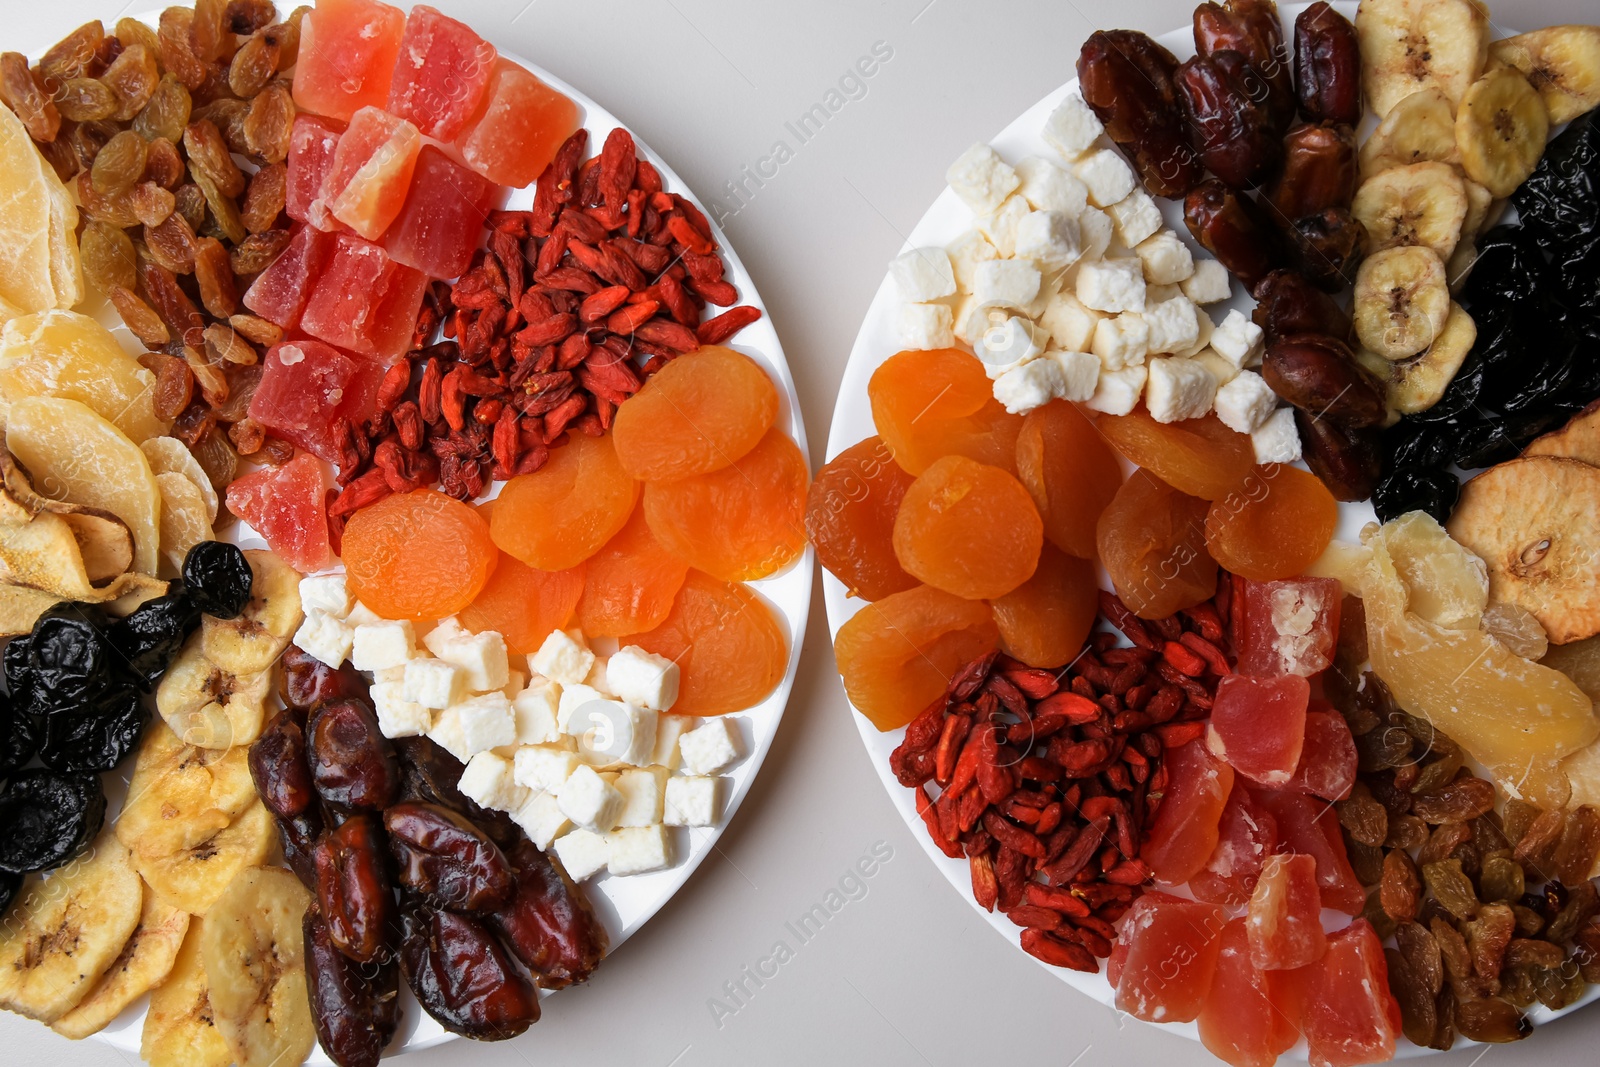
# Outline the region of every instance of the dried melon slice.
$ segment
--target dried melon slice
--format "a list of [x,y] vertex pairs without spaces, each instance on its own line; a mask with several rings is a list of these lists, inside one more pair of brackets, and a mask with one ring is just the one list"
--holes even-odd
[[1600,467],[1600,401],[1596,401],[1572,417],[1562,428],[1536,438],[1524,451],[1524,457],[1541,456],[1565,457]]
[[1453,536],[1487,563],[1490,600],[1514,604],[1534,614],[1554,644],[1564,644],[1600,633],[1600,569],[1594,564],[1600,549],[1600,469],[1567,457],[1535,456],[1498,465],[1466,483],[1449,527]]
[[0,317],[10,317],[9,312],[24,313],[74,305],[83,296],[83,281],[75,231],[79,216],[71,195],[37,151],[20,120],[8,107],[0,112]]
[[[1362,587],[1373,668],[1389,687],[1400,706],[1439,727],[1490,772],[1507,793],[1550,808],[1567,802],[1570,787],[1559,761],[1594,742],[1600,731],[1591,699],[1567,675],[1515,655],[1490,633],[1480,629],[1450,629],[1425,620],[1407,607],[1418,592],[1407,585],[1391,548],[1391,538],[1401,538],[1400,555],[1411,552],[1402,540],[1418,537],[1419,529],[1395,531],[1391,526],[1380,530],[1367,542],[1373,556]],[[1423,515],[1415,524],[1437,524]]]
[[28,396],[50,396],[79,401],[116,425],[136,443],[164,434],[168,426],[153,413],[155,376],[124,351],[113,335],[93,318],[70,311],[52,310],[11,320],[0,331],[0,404],[9,404]]
[[215,488],[197,459],[183,443],[175,438],[162,436],[144,440],[140,445],[155,474],[176,473],[189,478],[199,490],[206,503],[208,521],[215,524],[219,511],[220,501]]
[[6,428],[6,446],[30,474],[35,489],[46,496],[109,511],[127,523],[135,542],[134,570],[147,575],[155,575],[159,561],[161,493],[144,453],[114,425],[78,401],[49,397],[26,397],[11,405]]

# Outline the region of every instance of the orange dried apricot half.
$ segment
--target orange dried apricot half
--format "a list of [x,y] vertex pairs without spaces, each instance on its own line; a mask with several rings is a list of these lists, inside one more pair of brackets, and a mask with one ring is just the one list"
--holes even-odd
[[1023,419],[1008,413],[992,396],[992,386],[979,360],[970,354],[954,349],[902,352],[890,357],[873,373],[868,389],[876,429],[901,467],[916,476],[942,456],[957,454],[1009,470],[1014,469],[1015,444]]
[[681,671],[679,696],[671,711],[675,714],[709,716],[739,711],[757,705],[775,689],[787,670],[788,656],[786,636],[773,612],[761,598],[743,585],[726,582],[690,569],[665,621],[650,631],[627,638],[624,644],[633,644],[677,662]]
[[545,570],[563,570],[576,566],[595,553],[622,528],[635,507],[640,486],[619,464],[611,436],[592,437],[574,433],[566,445],[553,450],[548,463],[537,472],[516,476],[505,484],[491,512],[490,529],[495,543],[504,551],[532,567]]
[[1148,470],[1181,493],[1209,500],[1220,499],[1238,486],[1256,463],[1251,439],[1224,426],[1214,415],[1170,424],[1159,423],[1141,407],[1125,416],[1102,416],[1095,425],[1121,454],[1138,466]]
[[1255,581],[1272,581],[1300,576],[1324,553],[1338,524],[1338,503],[1319,479],[1306,471],[1280,464],[1257,466],[1234,491],[1211,503],[1205,522],[1206,544],[1211,555],[1224,569]]
[[469,506],[430,488],[390,496],[356,513],[345,527],[342,551],[352,594],[378,614],[389,619],[432,620],[455,614],[473,602],[495,571],[500,555],[482,518]]
[[838,666],[849,700],[882,732],[904,726],[948,689],[949,680],[961,666],[998,648],[999,633],[988,605],[923,585],[895,594],[865,606],[840,628],[833,643]]
[[1116,452],[1107,443],[1092,420],[1075,405],[1065,400],[1055,400],[1026,414],[1016,444],[1017,475],[1029,491],[1043,519],[1046,538],[1066,553],[1086,559],[1095,558],[1096,522],[1122,483],[1122,472]]
[[1218,567],[1205,545],[1207,502],[1176,490],[1146,470],[1136,471],[1124,484],[1100,518],[1096,532],[1100,557],[1120,598],[1141,618],[1160,619],[1210,598],[1215,593]]
[[688,565],[656,542],[640,506],[625,525],[587,564],[586,580],[576,610],[578,625],[587,636],[620,636],[653,629],[666,619],[689,570]]
[[893,535],[894,552],[905,570],[926,584],[971,600],[1004,596],[1027,580],[1035,570],[1043,540],[1043,524],[1030,496],[1019,481],[1004,470],[960,456],[948,456],[933,463],[909,486],[896,518]]
[[669,361],[617,410],[613,430],[616,452],[625,470],[642,482],[678,479],[727,467],[752,450],[773,424],[779,409],[778,390],[765,370],[749,356],[720,346],[707,346]]
[[990,602],[1001,637],[1001,648],[1011,656],[1033,667],[1052,668],[1067,665],[1080,653],[1098,612],[1098,586],[1093,562],[1067,554],[1048,543],[1043,546],[1035,574],[1014,591]]
[[671,482],[651,482],[645,484],[643,507],[650,531],[663,547],[693,567],[728,581],[748,581],[770,576],[798,556],[805,546],[804,514],[807,486],[806,462],[796,445],[782,430],[773,427],[753,450],[729,467]]
[[459,613],[459,623],[473,633],[491,630],[501,633],[510,652],[524,655],[536,652],[551,632],[568,626],[585,585],[585,564],[562,571],[546,571],[533,568],[503,553],[493,574],[475,599]]
[[879,436],[871,437],[845,450],[819,470],[808,495],[805,526],[822,565],[846,586],[850,595],[873,601],[919,584],[902,567],[893,550],[893,528],[900,504],[913,478],[897,465]]

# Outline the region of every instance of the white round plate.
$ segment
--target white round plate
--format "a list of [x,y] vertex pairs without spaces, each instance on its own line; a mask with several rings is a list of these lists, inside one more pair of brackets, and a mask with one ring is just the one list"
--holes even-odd
[[[880,364],[903,348],[896,333],[896,313],[900,302],[893,281],[886,276],[871,302],[851,352],[838,395],[827,448],[828,459],[876,433],[867,392],[870,377]],[[890,798],[926,854],[955,889],[992,928],[1021,951],[1020,930],[1002,914],[986,912],[973,900],[968,863],[945,856],[933,843],[915,806],[914,791],[899,784],[889,766],[889,755],[903,738],[904,729],[882,733],[858,710],[853,717],[872,764]],[[1057,158],[1040,133],[1048,116],[1078,84],[1076,77],[1040,100],[989,141],[1002,158],[1013,164],[1029,155]],[[973,227],[973,213],[947,186],[915,226],[901,250],[949,244]],[[831,636],[866,603],[847,596],[846,587],[829,572],[822,575],[825,608]],[[1113,1010],[1114,990],[1104,977],[1052,966],[1024,955],[1067,984]],[[1370,503],[1341,504],[1338,537],[1354,541],[1361,527],[1375,518]],[[1210,256],[1192,240],[1183,222],[1181,202],[1157,199],[1167,225],[1186,241],[1197,256]],[[1184,26],[1156,38],[1181,60],[1195,55],[1191,28]],[[1247,315],[1255,303],[1234,279],[1234,296],[1225,303],[1207,306],[1216,320],[1235,307]],[[1537,1025],[1600,999],[1600,987],[1591,987],[1579,1001],[1558,1013],[1538,1006],[1529,1017]],[[1293,48],[1293,21],[1310,3],[1279,4],[1286,44]],[[1402,1037],[1398,1040],[1395,1059],[1429,1055],[1436,1051],[1415,1046]],[[1199,1041],[1197,1025],[1191,1023],[1151,1024]],[[1347,17],[1355,17],[1355,0],[1335,0],[1333,6]],[[1345,925],[1349,917],[1328,912],[1330,929]],[[1304,1041],[1287,1055],[1306,1059]],[[1363,134],[1377,123],[1368,114]],[[1475,1043],[1458,1037],[1457,1049]],[[1101,585],[1111,588],[1102,568]]]
[[[747,756],[727,773],[720,819],[713,829],[671,829],[677,863],[665,871],[625,877],[601,875],[582,884],[609,934],[611,955],[648,921],[686,882],[714,847],[752,785],[775,736],[795,679],[811,601],[814,557],[809,545],[798,559],[776,575],[747,585],[772,608],[788,641],[788,662],[782,682],[761,704],[729,716],[740,728]],[[737,287],[740,302],[761,309],[762,317],[726,344],[756,360],[778,384],[781,400],[777,425],[786,429],[804,455],[809,453],[794,381],[766,307],[751,278],[722,230],[712,221],[713,233],[727,266],[726,279]],[[583,124],[590,134],[590,154],[597,154],[609,132],[623,125],[612,113],[577,89],[530,61],[501,51],[583,108]],[[400,1030],[386,1055],[431,1048],[456,1038],[420,1009],[407,988],[402,991],[405,1007]],[[138,1056],[146,1001],[142,998],[94,1038]],[[635,136],[638,152],[660,171],[666,188],[690,199],[711,220],[711,213],[663,159]],[[132,766],[130,761],[106,778],[111,805],[108,820],[115,817]],[[135,352],[143,349],[109,307],[97,309],[98,317]],[[244,547],[266,547],[260,537],[244,523],[237,523],[222,536]],[[532,205],[533,187],[511,192],[507,208],[524,209]],[[314,1064],[332,1064],[319,1046],[307,1062]],[[155,14],[141,19],[155,25]]]

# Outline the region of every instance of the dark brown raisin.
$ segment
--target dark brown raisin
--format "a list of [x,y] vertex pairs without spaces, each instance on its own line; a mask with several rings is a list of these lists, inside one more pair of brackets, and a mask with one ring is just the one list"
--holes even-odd
[[1460,1033],[1469,1039],[1489,1043],[1505,1043],[1520,1040],[1532,1033],[1532,1025],[1516,1008],[1502,1000],[1491,998],[1459,1000],[1455,1010],[1455,1024]]
[[153,394],[153,409],[157,418],[169,422],[175,419],[189,406],[194,386],[193,376],[184,360],[164,353],[148,352],[138,358],[140,363],[152,372],[156,378]]
[[169,342],[170,332],[155,311],[130,288],[116,287],[109,292],[108,297],[131,332],[148,347],[158,347]]
[[1384,911],[1397,923],[1414,920],[1417,916],[1421,898],[1422,882],[1415,863],[1405,851],[1396,849],[1388,852],[1384,858],[1382,878],[1379,887],[1380,899]]

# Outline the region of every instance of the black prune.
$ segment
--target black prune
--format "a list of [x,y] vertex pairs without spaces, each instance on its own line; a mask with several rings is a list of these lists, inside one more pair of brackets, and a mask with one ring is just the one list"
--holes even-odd
[[78,704],[111,684],[116,654],[105,634],[108,621],[104,613],[95,607],[71,602],[63,602],[46,610],[35,623],[28,646],[27,671],[30,676],[31,710],[41,713]]
[[311,716],[305,733],[314,787],[327,803],[343,809],[380,811],[389,806],[398,795],[400,784],[399,766],[391,744],[382,734],[372,707],[362,699],[349,698],[323,703]]
[[451,1032],[479,1040],[501,1040],[519,1036],[541,1016],[537,991],[522,969],[485,925],[472,917],[430,907],[413,898],[405,903],[401,963],[406,979],[424,1010]]
[[95,702],[75,709],[58,709],[43,719],[43,739],[38,753],[46,768],[65,773],[91,773],[109,771],[137,748],[148,718],[148,712],[138,693],[132,687],[120,687],[98,695]]
[[0,657],[0,664],[3,668],[7,691],[17,708],[25,708],[31,705],[31,675],[28,665],[32,635],[25,634],[10,639]]
[[1534,172],[1511,196],[1523,226],[1555,249],[1571,249],[1587,245],[1600,236],[1600,126],[1590,113],[1575,120],[1548,145]]
[[253,576],[247,560],[237,546],[219,541],[203,541],[193,546],[186,555],[182,573],[185,586],[201,611],[221,619],[233,619],[242,612],[250,600]]
[[8,698],[0,702],[0,782],[30,761],[38,746],[38,729],[33,719]]
[[0,918],[4,917],[11,904],[15,899],[24,881],[25,876],[0,872]]
[[382,1053],[394,1037],[400,1021],[399,986],[400,969],[396,960],[363,965],[351,961],[336,948],[316,905],[306,911],[303,923],[308,994],[319,1044],[338,1067],[377,1067]]
[[16,773],[0,796],[0,871],[17,874],[53,869],[75,857],[89,844],[103,826],[106,802],[99,776],[65,774],[43,769],[34,769]]
[[124,659],[127,668],[146,691],[151,690],[178,652],[187,636],[199,623],[200,612],[193,600],[182,590],[149,600],[127,616],[112,623],[107,632],[112,644]]
[[1374,508],[1380,521],[1387,522],[1405,513],[1416,510],[1424,511],[1442,524],[1447,521],[1459,497],[1460,482],[1450,471],[1440,468],[1408,470],[1391,470],[1379,483],[1374,491],[1373,500]]
[[585,981],[608,951],[608,936],[587,897],[548,856],[530,841],[523,840],[509,854],[517,876],[516,894],[510,902],[488,914],[486,921],[510,950],[532,972],[541,988],[557,989]]

